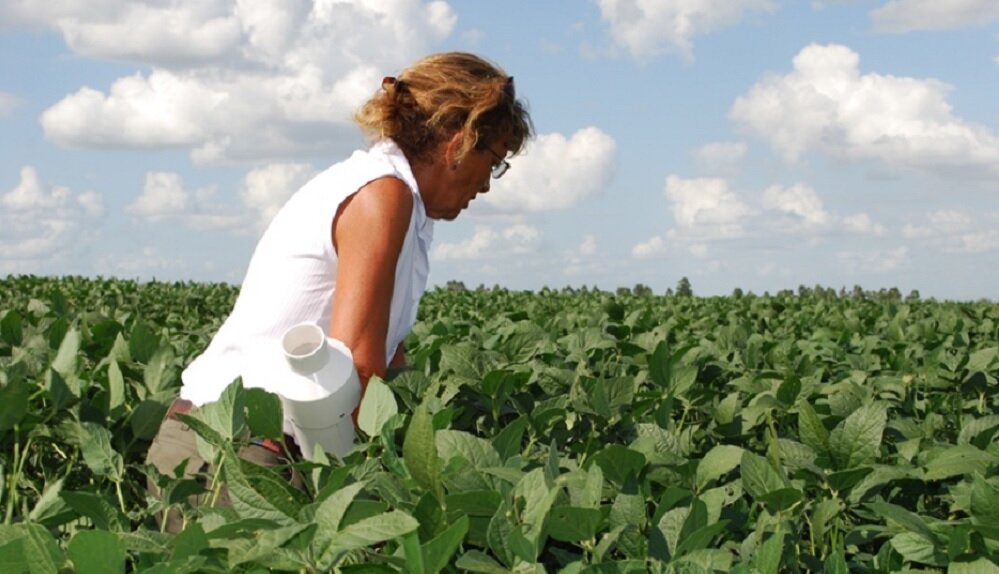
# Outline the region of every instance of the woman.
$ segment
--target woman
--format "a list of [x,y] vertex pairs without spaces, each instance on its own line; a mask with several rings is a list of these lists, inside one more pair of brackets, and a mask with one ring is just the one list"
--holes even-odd
[[509,166],[504,157],[520,152],[533,130],[525,105],[515,98],[513,78],[486,60],[466,52],[429,55],[403,71],[398,78],[385,77],[381,89],[354,116],[361,129],[376,141],[371,148],[325,170],[293,195],[265,231],[253,255],[236,304],[207,349],[184,370],[182,389],[150,450],[149,461],[167,475],[188,456],[190,472],[200,468],[192,433],[171,417],[213,400],[239,375],[245,386],[277,391],[267,377],[257,377],[252,361],[266,348],[276,346],[288,327],[307,320],[326,327],[328,335],[349,346],[363,387],[372,375],[385,376],[387,367],[404,364],[403,340],[413,325],[429,271],[428,259],[434,220],[456,218],[478,194],[488,192],[491,178],[499,178]]

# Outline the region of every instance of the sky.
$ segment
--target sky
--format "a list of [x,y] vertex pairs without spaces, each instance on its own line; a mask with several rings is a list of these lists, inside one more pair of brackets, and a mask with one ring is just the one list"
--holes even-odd
[[527,102],[537,133],[506,175],[455,221],[436,223],[429,282],[530,289],[593,286],[608,290],[642,283],[660,294],[686,276],[697,295],[727,295],[737,288],[759,294],[802,286],[896,288],[942,299],[999,299],[999,6],[995,0],[508,0],[502,2],[383,0],[1,0],[0,10],[0,274],[72,275],[240,283],[257,240],[283,202],[312,176],[367,144],[351,120],[354,110],[379,88],[381,80],[428,53],[457,50],[484,55],[515,77],[516,93]]

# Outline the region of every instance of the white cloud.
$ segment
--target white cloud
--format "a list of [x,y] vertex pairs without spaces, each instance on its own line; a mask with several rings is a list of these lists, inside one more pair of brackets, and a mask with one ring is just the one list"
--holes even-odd
[[860,251],[843,251],[836,254],[836,258],[845,271],[851,274],[856,274],[872,272],[877,273],[885,273],[895,271],[905,266],[909,255],[909,249],[904,246],[891,249],[880,250],[876,249]]
[[127,212],[147,220],[154,222],[167,217],[183,215],[188,210],[189,195],[183,188],[182,180],[179,174],[173,173],[155,173],[151,172],[146,174],[146,179],[143,194],[126,208]]
[[724,2],[711,2],[700,0],[598,0],[602,18],[610,27],[610,33],[615,43],[625,48],[633,57],[642,58],[667,53],[677,53],[689,60],[693,52],[692,40],[694,36],[705,34],[738,23],[746,12],[755,10],[766,11],[774,10],[777,6],[770,0],[731,0]]
[[999,249],[999,234],[994,221],[988,221],[989,215],[978,214],[972,215],[956,209],[940,209],[927,214],[925,223],[920,225],[909,223],[904,226],[902,234],[907,239],[920,241],[922,245],[950,253],[984,253]]
[[94,263],[94,271],[103,275],[122,277],[154,277],[158,274],[172,274],[179,271],[189,273],[191,263],[176,257],[168,257],[153,247],[145,246],[139,252],[120,255],[102,255]]
[[966,253],[981,253],[993,251],[999,249],[999,231],[993,229],[961,234],[958,237],[959,245],[947,250]]
[[6,92],[0,91],[0,120],[11,115],[21,103],[21,99],[14,95]]
[[838,45],[809,45],[794,58],[794,71],[782,76],[770,76],[760,81],[745,95],[736,99],[729,116],[765,140],[790,163],[814,148],[839,158],[882,161],[886,166],[937,170],[960,169],[996,170],[999,165],[999,139],[986,127],[967,122],[954,115],[946,97],[949,87],[939,81],[859,72],[859,56],[847,47]]
[[516,224],[507,228],[502,233],[502,237],[506,248],[504,253],[519,254],[524,254],[534,252],[537,248],[541,236],[539,230],[533,227],[525,224]]
[[107,92],[85,87],[65,97],[44,113],[41,121],[47,137],[61,145],[85,147],[187,147],[197,163],[290,156],[356,142],[357,135],[350,119],[355,108],[377,90],[379,77],[409,64],[413,54],[426,53],[431,45],[450,35],[457,19],[447,2],[410,0],[372,1],[182,0],[166,3],[138,3],[121,0],[105,0],[92,7],[89,3],[57,2],[55,8],[44,3],[19,2],[4,9],[13,18],[58,28],[73,51],[89,57],[124,59],[151,66],[153,70],[116,80]]
[[563,272],[564,276],[576,277],[586,275],[591,276],[600,274],[608,271],[605,261],[597,256],[598,244],[596,237],[591,234],[586,234],[576,248],[566,250],[563,254]]
[[663,255],[668,251],[668,247],[664,239],[660,236],[654,236],[648,240],[635,245],[632,249],[632,255],[634,258],[643,259],[655,257]]
[[958,28],[968,26],[983,26],[999,19],[999,4],[993,0],[964,0],[948,2],[937,0],[891,0],[870,14],[877,29],[890,32],[905,32],[917,30],[937,30]]
[[95,221],[104,211],[101,195],[95,192],[75,193],[66,187],[49,185],[42,181],[36,169],[30,166],[21,168],[19,184],[0,197],[0,268],[10,272],[43,272],[48,269],[46,263],[62,257],[67,257],[71,252],[84,248],[89,240],[89,231]]
[[743,233],[743,221],[750,213],[749,207],[733,192],[729,190],[727,180],[719,178],[704,178],[684,179],[671,175],[666,178],[665,193],[671,205],[675,221],[682,230],[707,237],[737,237]]
[[46,137],[62,144],[74,146],[107,147],[121,146],[146,148],[195,145],[210,137],[213,125],[219,119],[212,114],[228,96],[224,91],[213,90],[194,78],[185,78],[166,71],[155,71],[146,78],[139,74],[115,80],[108,97],[96,90],[85,87],[46,110],[40,118]]
[[511,160],[512,168],[502,179],[491,182],[491,192],[478,199],[492,211],[510,213],[524,213],[555,210],[568,208],[588,197],[598,194],[608,185],[615,168],[616,143],[611,137],[594,126],[578,130],[569,138],[557,133],[539,135],[535,141],[530,142],[524,153]]
[[744,142],[715,142],[697,148],[694,152],[694,156],[704,171],[714,174],[723,174],[732,172],[737,165],[742,161],[746,154],[747,146]]
[[146,222],[155,223],[166,221],[175,221],[187,228],[201,231],[230,230],[241,231],[245,222],[245,216],[238,213],[225,213],[221,207],[212,203],[216,190],[211,187],[197,189],[193,193],[184,189],[183,181],[179,174],[168,172],[147,172],[142,194],[126,207],[126,212]]
[[488,260],[503,259],[511,255],[521,255],[536,252],[540,243],[541,235],[537,228],[524,224],[515,224],[498,233],[488,226],[476,226],[473,236],[463,241],[454,243],[439,243],[432,253],[435,261],[469,260]]
[[807,245],[814,245],[829,237],[844,233],[880,237],[886,234],[886,228],[865,213],[841,216],[826,209],[820,196],[812,187],[800,182],[790,186],[772,185],[757,196],[744,196],[730,189],[728,180],[721,178],[701,178],[685,179],[671,174],[666,181],[666,194],[676,225],[663,234],[635,246],[631,254],[636,257],[647,257],[664,254],[668,244],[699,259],[706,259],[712,251],[712,242],[729,241],[734,239],[753,240],[789,235],[799,236]]
[[151,223],[174,221],[190,229],[209,231],[228,230],[237,233],[263,230],[293,193],[317,173],[310,165],[301,163],[276,163],[252,170],[247,173],[238,192],[241,203],[241,209],[228,208],[217,200],[218,190],[213,186],[205,187],[190,191],[186,189],[180,175],[172,172],[147,172],[142,194],[126,207],[125,211],[143,221]]
[[317,173],[311,165],[299,163],[281,163],[268,165],[251,171],[245,176],[241,197],[245,206],[258,214],[257,221],[257,226],[260,230],[267,226],[273,217],[290,197],[296,191]]
[[812,227],[827,225],[832,219],[830,215],[825,209],[822,201],[813,189],[803,184],[797,184],[790,187],[772,186],[765,190],[762,202],[764,208],[779,211],[786,214],[796,215],[805,226]]
[[688,246],[688,249],[691,254],[692,255],[697,258],[702,259],[706,258],[709,254],[709,246],[704,243],[693,243]]
[[839,221],[848,232],[864,235],[871,235],[879,237],[886,235],[886,230],[883,225],[873,222],[869,215],[865,213],[861,213],[843,217]]

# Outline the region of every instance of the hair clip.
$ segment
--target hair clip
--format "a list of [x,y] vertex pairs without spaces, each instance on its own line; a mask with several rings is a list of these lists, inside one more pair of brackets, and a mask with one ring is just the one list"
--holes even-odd
[[384,76],[381,85],[383,89],[388,90],[393,87],[397,81],[395,77],[391,76]]
[[511,99],[515,98],[514,77],[508,75],[505,87],[504,86],[504,91]]

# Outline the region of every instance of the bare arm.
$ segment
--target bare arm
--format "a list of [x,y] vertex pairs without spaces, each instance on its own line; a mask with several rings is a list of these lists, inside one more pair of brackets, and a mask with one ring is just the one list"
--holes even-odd
[[398,179],[386,177],[370,182],[345,202],[334,222],[332,237],[339,261],[333,303],[333,311],[329,330],[330,336],[342,341],[351,349],[363,390],[372,375],[386,376],[386,342],[396,266],[409,225],[413,207],[413,197],[408,187]]

